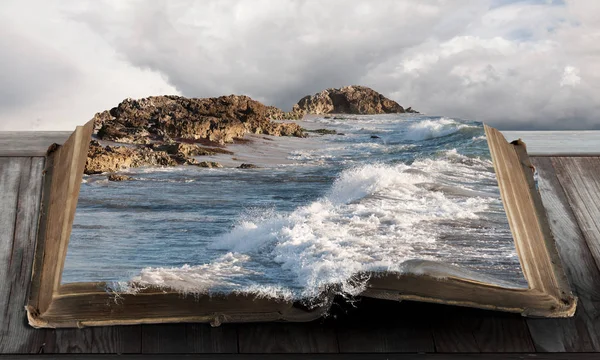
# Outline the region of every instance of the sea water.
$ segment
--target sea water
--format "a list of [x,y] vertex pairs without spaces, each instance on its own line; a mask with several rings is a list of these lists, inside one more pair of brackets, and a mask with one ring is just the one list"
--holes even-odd
[[184,292],[203,293],[253,292],[264,295],[298,299],[318,295],[324,288],[334,286],[348,294],[360,293],[363,284],[353,275],[370,271],[404,272],[406,261],[418,259],[442,263],[465,271],[466,276],[512,287],[526,287],[502,202],[482,123],[441,117],[398,115],[314,117],[299,122],[304,128],[333,130],[336,134],[311,133],[308,139],[249,136],[250,144],[232,146],[235,155],[221,155],[220,161],[231,166],[241,159],[252,159],[259,169],[178,167],[133,169],[127,172],[134,181],[108,182],[105,176],[86,176],[82,185],[62,282],[106,281],[125,286],[134,280],[137,284],[170,287]]

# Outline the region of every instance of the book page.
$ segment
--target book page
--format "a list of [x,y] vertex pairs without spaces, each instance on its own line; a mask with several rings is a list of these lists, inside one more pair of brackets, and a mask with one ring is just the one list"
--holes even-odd
[[[317,296],[326,289],[350,296],[360,294],[367,280],[359,274],[366,272],[411,272],[415,262],[428,261],[453,275],[510,288],[527,288],[501,198],[482,123],[414,114],[390,114],[386,115],[348,115],[308,116],[297,122],[305,131],[308,137],[282,137],[252,134],[226,145],[202,143],[203,148],[216,150],[194,158],[208,165],[132,167],[112,175],[110,182],[106,173],[84,176],[62,279],[62,283],[108,281],[115,290],[135,291],[136,287],[157,286],[195,294],[245,292],[289,299],[305,299]],[[101,146],[133,146],[102,142]]]

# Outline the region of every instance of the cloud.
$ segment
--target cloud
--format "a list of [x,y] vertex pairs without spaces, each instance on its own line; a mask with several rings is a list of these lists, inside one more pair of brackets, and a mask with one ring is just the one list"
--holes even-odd
[[9,130],[73,130],[75,126],[84,124],[97,112],[112,107],[126,97],[141,97],[161,93],[178,94],[177,90],[167,82],[162,74],[134,66],[85,24],[69,18],[67,10],[72,11],[74,4],[51,0],[47,1],[3,1],[3,10],[0,14],[0,77],[2,86],[0,93],[0,131]]
[[[13,1],[10,10],[22,16],[15,31],[23,38],[39,45],[36,51],[55,55],[44,63],[31,60],[26,65],[47,76],[15,77],[19,90],[13,94],[12,107],[0,100],[0,129],[13,127],[39,117],[38,128],[64,128],[83,123],[96,112],[113,106],[126,97],[138,97],[176,92],[191,97],[204,97],[235,93],[249,95],[258,100],[287,109],[303,96],[330,87],[358,84],[370,86],[401,103],[429,113],[485,121],[500,128],[571,129],[600,128],[599,110],[600,70],[596,65],[600,56],[600,21],[593,14],[600,12],[600,3],[577,1],[535,1],[475,0],[436,1],[398,0],[364,1],[262,0],[82,1],[68,7],[57,1]],[[3,46],[1,51],[13,57],[2,63],[3,72],[10,73],[18,65],[14,50]],[[61,88],[51,102],[43,95],[51,85],[61,83]],[[24,12],[25,6],[37,4],[37,12]]]

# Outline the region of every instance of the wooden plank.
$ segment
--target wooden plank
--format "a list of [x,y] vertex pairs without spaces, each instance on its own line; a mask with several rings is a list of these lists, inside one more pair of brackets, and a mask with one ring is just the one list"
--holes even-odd
[[186,332],[186,324],[168,324],[142,325],[142,353],[186,353],[190,352],[187,341]]
[[557,177],[564,189],[574,214],[581,229],[589,249],[595,260],[597,268],[600,268],[600,157],[583,157],[581,158],[553,158],[553,164],[556,170]]
[[217,327],[212,327],[206,324],[179,323],[181,324],[168,324],[142,325],[142,353],[146,354],[161,353],[238,353],[238,343],[236,325],[232,324],[227,324]]
[[332,316],[336,317],[337,332],[340,352],[347,353],[427,352],[434,352],[435,348],[429,322],[429,312],[436,308],[436,305],[406,301],[400,302],[386,300],[363,298],[358,303],[342,304],[332,309]]
[[600,131],[591,131],[502,131],[509,142],[520,138],[527,144],[527,151],[530,156],[583,156],[600,155]]
[[141,326],[116,326],[112,327],[101,327],[78,329],[59,329],[55,330],[56,341],[52,345],[44,349],[44,353],[66,353],[70,354],[77,353],[81,354],[94,353],[102,354],[113,353],[119,354],[136,353],[141,353]]
[[18,157],[22,156],[29,157],[38,157],[45,156],[48,149],[53,143],[62,144],[68,139],[72,132],[23,132],[0,132],[0,156],[5,157]]
[[[27,324],[24,306],[27,301],[37,230],[45,159],[41,157],[35,158],[16,157],[18,158],[0,158],[0,205],[7,209],[14,208],[14,211],[1,211],[0,216],[0,223],[3,229],[0,233],[0,257],[3,265],[0,272],[0,323],[0,353],[74,352],[85,353],[117,353],[140,352],[141,337],[139,326],[136,334],[135,327],[112,327],[65,331],[61,330],[36,330]],[[15,226],[13,231],[4,230],[9,223]]]
[[41,193],[42,173],[44,166],[44,157],[28,158],[0,158],[0,226],[0,353],[39,352],[47,341],[48,331],[36,331],[26,323],[26,315],[24,307],[27,298],[38,223],[38,216]]
[[476,314],[479,314],[472,309],[460,307],[440,306],[435,308],[436,311],[429,317],[436,350],[437,352],[452,353],[460,352],[463,353],[476,353],[481,351],[474,333],[476,329]]
[[524,318],[518,315],[506,313],[448,306],[439,306],[438,310],[434,308],[430,313],[431,326],[435,342],[436,352],[460,352],[464,353],[471,352],[483,352],[487,353],[500,352],[534,352],[535,348]]
[[517,315],[504,313],[502,314],[495,314],[492,316],[477,316],[479,324],[474,333],[476,340],[479,345],[481,352],[533,352],[535,349],[524,318]]
[[[497,360],[501,359],[516,360],[598,360],[598,354],[594,353],[535,353],[531,354],[523,353],[490,354],[399,354],[394,354],[184,354],[169,354],[159,355],[155,354],[133,355],[126,355],[122,356],[114,355],[44,355],[43,358],[48,360],[59,359],[84,359],[91,360],[114,359],[129,359],[133,360],[158,359],[190,360],[194,359],[211,360],[278,360],[282,359],[289,360],[305,360],[309,359],[326,360],[403,360]],[[2,358],[5,360],[10,360],[33,359],[40,358],[35,356],[10,355]]]
[[559,351],[576,352],[600,351],[600,296],[600,274],[569,204],[563,189],[555,173],[551,158],[533,158],[533,163],[539,173],[539,189],[553,235],[565,270],[573,291],[578,297],[578,306],[574,317],[565,319],[528,319],[527,322],[537,351],[544,351],[555,352]]
[[[5,314],[8,310],[8,302],[10,298],[10,278],[12,275],[9,271],[11,267],[11,260],[12,256],[16,217],[21,174],[26,167],[30,160],[26,158],[22,159],[14,158],[0,158],[0,295],[0,324],[4,324],[5,320]],[[3,329],[0,336],[5,337],[5,330]],[[2,294],[9,294],[8,296]]]
[[237,325],[231,324],[225,324],[218,327],[213,327],[207,324],[186,324],[186,336],[188,347],[191,353],[238,353],[238,340]]
[[310,323],[270,323],[238,324],[238,340],[240,353],[338,353],[338,345],[334,328],[323,324],[321,319]]

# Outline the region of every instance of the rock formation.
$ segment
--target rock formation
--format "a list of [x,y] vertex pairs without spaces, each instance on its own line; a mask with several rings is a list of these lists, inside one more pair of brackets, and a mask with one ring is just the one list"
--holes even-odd
[[[349,86],[339,89],[328,89],[312,96],[307,96],[300,100],[288,114],[273,106],[267,106],[246,96],[233,95],[199,99],[176,96],[154,96],[138,100],[126,99],[115,108],[96,114],[93,119],[95,137],[105,144],[92,140],[85,169],[86,174],[114,172],[132,167],[190,165],[202,167],[222,167],[219,163],[199,160],[193,157],[219,154],[234,154],[222,148],[225,143],[239,142],[244,135],[248,133],[300,137],[306,136],[304,131],[298,124],[277,122],[273,120],[302,118],[305,114],[375,114],[416,112],[410,108],[404,110],[400,105],[371,89],[363,86]],[[336,133],[325,128],[313,131],[320,134]],[[119,143],[124,145],[105,145],[107,141]],[[211,145],[207,147],[198,144]]]
[[216,145],[230,143],[248,133],[282,136],[305,136],[301,127],[294,123],[284,123],[272,121],[284,117],[283,111],[271,106],[266,106],[246,96],[229,95],[216,98],[193,99],[177,96],[156,96],[137,100],[127,99],[111,110],[99,113],[94,116],[94,133],[99,140],[132,145],[130,146],[101,146],[98,141],[91,141],[85,172],[89,174],[118,171],[132,167],[151,166],[195,165],[202,167],[222,167],[217,162],[200,162],[192,157],[221,153],[232,154],[232,152],[216,147],[202,147],[192,142],[203,141]]
[[154,151],[149,148],[145,147],[113,146],[114,145],[102,146],[98,141],[92,140],[88,151],[88,155],[84,171],[85,174],[98,174],[106,172],[115,172],[133,167],[148,166],[173,166],[183,164],[175,157],[163,151]]
[[309,114],[375,114],[404,113],[406,112],[404,108],[394,101],[367,87],[361,86],[348,86],[338,89],[328,89],[314,95],[310,95],[303,98],[293,107],[292,113],[300,115]]
[[107,179],[110,181],[116,182],[125,181],[131,181],[135,179],[131,177],[126,175],[118,174],[110,174]]
[[126,99],[113,109],[97,114],[94,118],[96,132],[99,139],[132,144],[148,144],[154,141],[167,141],[173,138],[186,139],[204,139],[223,144],[232,142],[235,137],[242,137],[245,133],[265,134],[279,136],[304,136],[300,127],[293,123],[280,123],[270,120],[283,118],[283,112],[275,107],[266,106],[246,96],[229,95],[216,98],[195,99],[176,96],[155,96],[138,100]]

